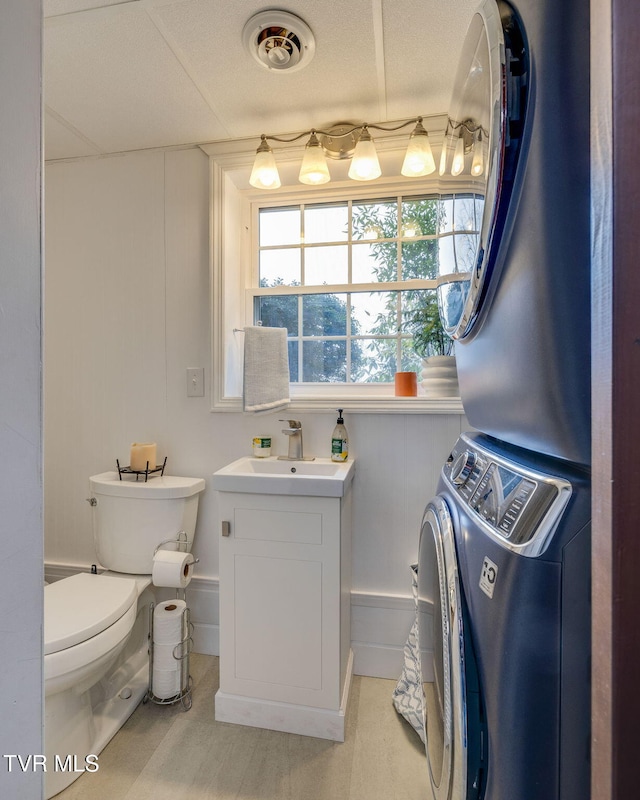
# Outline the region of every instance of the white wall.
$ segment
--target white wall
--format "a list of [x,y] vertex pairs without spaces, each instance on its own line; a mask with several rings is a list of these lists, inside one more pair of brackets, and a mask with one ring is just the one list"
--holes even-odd
[[24,773],[14,757],[42,754],[42,561],[41,284],[41,6],[39,0],[24,0],[19,3],[3,4],[0,28],[0,107],[3,111],[0,132],[0,518],[2,549],[0,559],[3,593],[1,636],[3,657],[0,679],[0,796],[15,799],[41,797],[42,771],[32,769],[33,760]]
[[[210,358],[208,157],[198,149],[150,152],[48,165],[46,175],[47,239],[45,415],[45,525],[46,558],[49,563],[86,565],[95,561],[87,496],[89,475],[115,468],[116,456],[126,465],[132,440],[158,441],[159,454],[167,453],[169,473],[204,477],[209,485],[201,501],[195,549],[201,560],[197,572],[204,595],[193,601],[200,623],[217,626],[216,587],[218,567],[215,493],[209,483],[213,471],[250,450],[251,437],[258,432],[270,433],[282,453],[287,445],[276,414],[256,418],[240,413],[211,413],[208,392]],[[410,584],[409,564],[416,559],[420,519],[426,500],[432,495],[441,465],[466,421],[461,415],[390,415],[353,413],[346,417],[352,453],[357,459],[354,499],[353,583],[355,609],[354,630],[368,642],[389,603],[402,617],[389,624],[390,634],[381,634],[381,642],[400,647],[408,632]],[[335,412],[301,414],[306,452],[328,456]],[[204,398],[187,398],[186,368],[205,367],[207,391]],[[202,649],[215,649],[215,633],[202,639]]]

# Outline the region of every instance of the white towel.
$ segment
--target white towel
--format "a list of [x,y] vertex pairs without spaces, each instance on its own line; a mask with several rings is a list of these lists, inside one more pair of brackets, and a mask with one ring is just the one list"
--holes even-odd
[[290,403],[289,390],[289,370],[286,328],[245,326],[244,359],[244,412],[264,412],[286,407]]

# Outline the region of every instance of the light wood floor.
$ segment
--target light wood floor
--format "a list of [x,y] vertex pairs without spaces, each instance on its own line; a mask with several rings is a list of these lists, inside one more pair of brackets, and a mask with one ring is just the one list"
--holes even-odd
[[215,800],[238,798],[281,800],[428,800],[426,760],[422,743],[408,724],[397,715],[390,700],[395,681],[354,676],[350,693],[346,741],[341,743],[217,722],[214,718],[214,694],[218,687],[218,658],[193,654],[190,671],[194,681],[193,706],[187,713],[177,706],[141,705],[100,755],[98,772],[86,773],[56,797],[60,800]]

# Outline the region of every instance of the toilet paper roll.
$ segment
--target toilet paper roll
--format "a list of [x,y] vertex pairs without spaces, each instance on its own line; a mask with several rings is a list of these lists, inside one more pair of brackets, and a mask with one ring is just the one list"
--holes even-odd
[[182,661],[174,656],[181,655],[185,646],[183,642],[185,635],[183,620],[186,603],[182,600],[169,600],[160,603],[154,608],[153,635],[152,692],[158,698],[164,700],[172,698],[181,692],[181,677]]
[[175,645],[171,643],[164,644],[160,643],[154,643],[154,668],[164,670],[173,669],[176,663],[186,654],[187,646],[184,642]]
[[154,645],[162,645],[166,644],[174,646],[180,643],[183,638],[183,613],[186,607],[185,600],[169,600],[159,603],[154,609],[153,638]]
[[153,684],[152,689],[153,693],[157,698],[165,700],[174,697],[181,691],[180,678],[180,671],[178,666],[178,669],[166,670],[154,669],[153,676]]
[[158,587],[179,588],[185,588],[191,581],[194,558],[192,554],[183,552],[159,549],[153,557],[152,578],[153,584]]

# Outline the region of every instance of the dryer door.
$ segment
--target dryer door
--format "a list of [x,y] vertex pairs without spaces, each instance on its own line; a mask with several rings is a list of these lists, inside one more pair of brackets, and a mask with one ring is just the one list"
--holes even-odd
[[521,167],[526,115],[530,85],[530,70],[527,43],[518,15],[510,5],[502,0],[484,0],[471,22],[464,44],[454,84],[446,134],[441,156],[440,175],[451,172],[463,192],[474,198],[475,217],[481,209],[481,223],[454,221],[454,228],[464,225],[470,232],[460,240],[463,246],[451,256],[439,259],[438,302],[444,330],[454,339],[466,339],[487,311],[500,273],[500,260],[505,250],[516,209]]
[[423,517],[420,539],[418,573],[418,630],[421,676],[424,693],[424,725],[429,777],[434,800],[470,800],[482,797],[483,781],[483,741],[479,692],[475,665],[458,571],[452,520],[446,501],[438,496],[428,504]]

